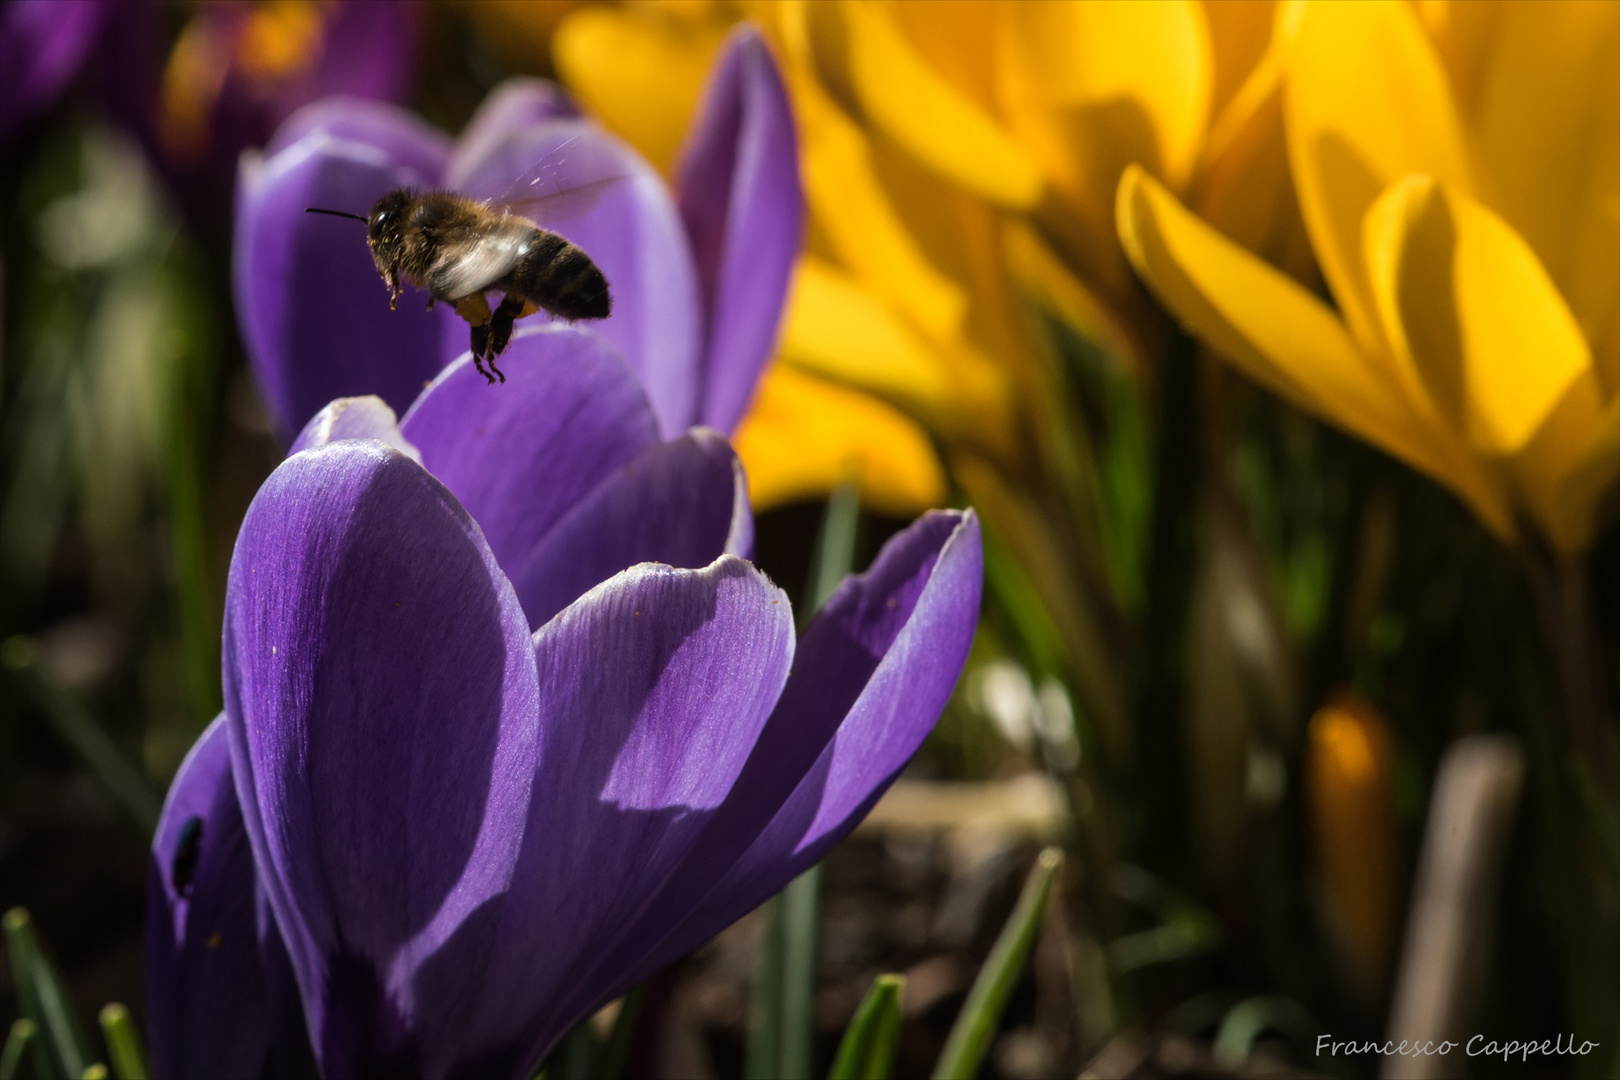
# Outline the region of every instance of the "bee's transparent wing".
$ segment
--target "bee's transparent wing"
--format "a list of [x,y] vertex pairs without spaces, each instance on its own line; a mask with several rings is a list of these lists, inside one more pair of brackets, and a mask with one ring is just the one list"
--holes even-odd
[[455,299],[486,289],[512,271],[521,257],[521,249],[532,233],[527,225],[508,221],[507,226],[446,247],[443,257],[432,267],[428,275],[430,286],[437,295]]
[[581,215],[592,207],[605,190],[629,177],[622,159],[600,139],[582,132],[573,135],[547,151],[542,158],[492,201],[492,205],[526,217],[549,227]]

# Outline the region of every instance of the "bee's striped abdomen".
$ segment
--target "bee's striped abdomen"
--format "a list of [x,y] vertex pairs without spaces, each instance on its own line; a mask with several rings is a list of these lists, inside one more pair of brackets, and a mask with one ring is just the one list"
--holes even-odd
[[584,251],[557,234],[543,229],[536,229],[527,251],[512,269],[501,286],[557,316],[567,319],[601,319],[610,315],[611,301],[605,277]]

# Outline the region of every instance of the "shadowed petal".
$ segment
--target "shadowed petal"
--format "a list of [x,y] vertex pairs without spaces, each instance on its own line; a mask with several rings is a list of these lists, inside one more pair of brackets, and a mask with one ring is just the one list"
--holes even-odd
[[420,177],[376,148],[314,134],[263,160],[244,157],[239,182],[233,274],[237,311],[250,360],[281,430],[289,435],[333,398],[376,393],[397,410],[405,409],[443,364],[440,328],[452,313],[425,311],[420,293],[406,292],[398,311],[390,311],[387,290],[372,262],[362,223],[304,213],[306,207],[323,207],[364,214],[381,194],[401,184],[420,182]]
[[273,923],[261,927],[256,917],[256,883],[252,857],[232,779],[224,716],[215,720],[192,748],[171,786],[154,841],[148,877],[146,1000],[154,1072],[164,1077],[260,1076],[269,1064],[278,1023],[292,1021],[296,1037],[305,1042],[295,986],[267,978],[262,953],[268,950],[284,963],[284,951]]
[[501,566],[516,566],[574,504],[605,478],[657,442],[656,426],[644,393],[616,351],[595,334],[563,327],[540,327],[518,336],[500,361],[509,381],[492,388],[465,357],[445,371],[411,409],[401,424],[404,437],[420,450],[425,467],[451,490],[478,523]]
[[962,670],[978,616],[983,567],[978,521],[971,512],[932,512],[889,541],[867,573],[846,579],[802,635],[790,679],[744,770],[685,861],[660,892],[589,975],[578,980],[576,1008],[590,1009],[694,948],[777,891],[817,860],[860,821],[931,731]]
[[334,141],[352,143],[376,150],[402,170],[412,184],[438,184],[449,159],[451,144],[449,137],[408,110],[387,102],[335,96],[316,101],[296,111],[279,127],[265,149],[265,157],[273,157],[311,135],[323,135]]
[[[224,680],[233,764],[260,879],[288,946],[320,1065],[327,1076],[435,1071],[422,1055],[454,1055],[488,959],[490,920],[517,859],[536,759],[536,674],[527,621],[476,525],[445,488],[415,463],[379,442],[348,440],[294,454],[271,475],[246,514],[233,559],[227,597]],[[421,980],[420,969],[437,959],[436,978]]]
[[791,608],[786,596],[748,563],[725,555],[704,570],[680,570],[649,563],[624,572],[583,596],[534,635],[541,682],[542,750],[521,860],[511,888],[523,901],[507,906],[500,950],[475,1021],[489,1046],[516,1035],[509,1061],[480,1063],[480,1073],[528,1068],[579,1016],[558,1011],[558,1001],[573,990],[573,972],[592,963],[618,928],[637,915],[725,800],[782,689],[795,650]]
[[735,453],[718,432],[696,427],[673,442],[659,443],[603,481],[538,542],[523,560],[505,567],[531,624],[539,627],[594,586],[636,563],[655,562],[690,569],[707,566],[722,555],[753,555],[754,518],[748,507],[748,483]]
[[[616,346],[643,381],[665,438],[674,437],[697,421],[700,399],[701,297],[687,236],[669,191],[657,173],[631,149],[584,121],[559,120],[515,130],[476,159],[458,154],[447,178],[451,185],[478,199],[496,199],[516,195],[514,184],[539,201],[513,207],[580,246],[607,276],[612,299],[612,317],[590,325]],[[559,192],[580,192],[582,187],[595,198],[555,197]],[[465,341],[465,330],[451,342]]]
[[745,25],[733,33],[706,93],[702,111],[682,157],[678,177],[679,203],[702,284],[707,320],[701,423],[729,433],[741,418],[774,345],[789,282],[803,235],[804,203],[792,113],[775,62],[756,30]]

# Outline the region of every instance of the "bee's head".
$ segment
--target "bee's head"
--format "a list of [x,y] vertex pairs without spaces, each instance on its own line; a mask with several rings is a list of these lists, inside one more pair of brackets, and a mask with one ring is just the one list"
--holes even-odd
[[403,229],[406,211],[412,199],[412,194],[408,189],[400,188],[388,192],[375,203],[367,216],[368,239],[379,266],[397,264],[403,241]]

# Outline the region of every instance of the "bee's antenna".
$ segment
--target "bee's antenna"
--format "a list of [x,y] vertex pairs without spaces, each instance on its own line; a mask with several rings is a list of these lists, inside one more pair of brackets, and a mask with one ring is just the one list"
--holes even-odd
[[329,215],[352,219],[357,221],[366,222],[367,218],[364,216],[337,210],[310,207],[305,209],[305,212]]

